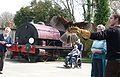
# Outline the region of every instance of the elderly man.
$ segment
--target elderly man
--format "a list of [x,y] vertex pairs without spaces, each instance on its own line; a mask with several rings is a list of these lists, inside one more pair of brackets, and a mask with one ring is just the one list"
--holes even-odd
[[6,48],[6,44],[11,44],[12,42],[12,40],[10,36],[9,36],[11,31],[12,30],[8,27],[7,26],[2,34],[0,34],[0,74],[2,74],[1,70],[2,71],[3,70],[3,66],[4,62],[5,52],[7,51]]
[[108,60],[107,63],[105,70],[105,77],[120,77],[120,14],[118,12],[114,12],[116,13],[113,13],[110,17],[108,21],[108,24],[109,28],[105,30],[100,32],[96,32],[90,33],[90,32],[86,30],[80,29],[77,27],[73,27],[69,29],[69,32],[74,33],[82,34],[80,35],[85,39],[90,39],[88,38],[95,40],[106,40],[107,47],[107,51],[106,58]]
[[68,54],[65,59],[65,65],[63,66],[68,67],[70,66],[67,65],[71,65],[70,68],[71,66],[72,68],[72,63],[73,63],[72,59],[74,56],[75,60],[74,61],[76,64],[77,56],[80,55],[80,52],[77,45],[74,45],[74,49],[69,53]]

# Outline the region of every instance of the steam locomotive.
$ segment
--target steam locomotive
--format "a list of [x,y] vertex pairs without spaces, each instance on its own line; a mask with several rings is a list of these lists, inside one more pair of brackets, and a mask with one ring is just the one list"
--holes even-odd
[[57,56],[63,55],[72,49],[71,45],[70,44],[66,44],[62,43],[59,39],[64,32],[60,31],[57,29],[50,26],[45,25],[43,22],[40,22],[36,24],[31,22],[28,22],[21,25],[21,26],[16,29],[15,38],[15,42],[12,46],[7,49],[11,52],[12,52],[11,57],[11,59],[15,58],[17,56],[18,58],[22,58],[21,57],[25,59],[30,62],[35,62],[41,60],[55,60],[59,57]]

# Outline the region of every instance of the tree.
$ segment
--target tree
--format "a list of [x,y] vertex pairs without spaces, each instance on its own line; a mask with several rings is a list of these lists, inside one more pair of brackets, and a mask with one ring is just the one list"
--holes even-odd
[[[69,14],[70,15],[70,19],[75,22],[76,22],[76,19],[80,18],[77,16],[84,17],[84,20],[87,21],[91,22],[91,18],[93,15],[93,9],[91,8],[95,7],[93,5],[93,0],[53,0],[53,1],[64,8],[68,9],[66,10]],[[81,12],[83,12],[82,16],[80,16]],[[75,15],[78,14],[80,15]],[[81,8],[82,6],[82,10]],[[76,16],[78,17],[75,17]]]
[[1,28],[7,27],[6,26],[7,22],[9,21],[13,22],[14,15],[8,12],[3,12],[0,17],[0,22]]
[[[80,10],[81,2],[80,0],[53,0],[54,2],[55,3],[60,6],[63,6],[61,7],[67,9],[66,12],[68,12],[69,18],[70,20],[76,22],[76,18],[75,16],[77,16],[77,17],[78,19],[79,17],[78,18],[79,15],[80,17],[81,8]],[[76,14],[77,11],[77,14],[80,14],[78,15],[76,15]]]
[[96,6],[95,15],[94,22],[96,25],[101,24],[105,25],[108,19],[109,13],[109,4],[108,0],[94,0],[96,1],[95,4],[96,2]]
[[110,6],[111,12],[118,10],[120,10],[120,1],[118,0],[110,0]]
[[28,21],[27,20],[31,15],[32,17],[32,10],[31,12],[30,7],[22,7],[16,14],[14,18],[14,22],[17,28],[19,26],[23,23]]
[[47,22],[47,20],[53,16],[58,15],[65,16],[63,17],[68,18],[71,16],[69,16],[67,11],[66,13],[66,9],[64,9],[60,6],[56,4],[53,4],[53,2],[49,0],[43,0],[45,1],[39,0],[41,1],[36,2],[36,0],[34,0],[32,1],[30,6],[23,7],[17,12],[15,16],[14,21],[17,26],[21,26],[19,25],[27,21],[27,18],[31,17],[35,18],[33,19],[35,23],[39,22],[40,21]]

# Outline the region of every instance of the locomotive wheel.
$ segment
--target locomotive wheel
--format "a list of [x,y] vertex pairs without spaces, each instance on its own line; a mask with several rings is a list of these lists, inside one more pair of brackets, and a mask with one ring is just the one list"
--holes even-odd
[[14,52],[10,53],[10,59],[15,59],[17,55],[18,60],[19,59],[21,59],[21,57],[20,53],[19,53]]
[[80,59],[79,59],[77,63],[78,66],[81,67],[81,63],[82,63]]
[[34,55],[28,54],[30,55],[26,54],[28,55],[24,55],[23,58],[29,62],[32,63],[36,62],[36,56]]
[[12,51],[10,54],[10,59],[13,59],[14,57],[14,53]]
[[36,62],[36,58],[33,54],[32,56],[28,56],[27,59],[28,62],[32,63]]

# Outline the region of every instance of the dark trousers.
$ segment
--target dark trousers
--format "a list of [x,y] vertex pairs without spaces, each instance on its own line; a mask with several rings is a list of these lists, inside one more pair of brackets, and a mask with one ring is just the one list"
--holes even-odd
[[108,60],[107,63],[105,71],[105,77],[120,77],[120,59],[119,61],[113,60]]
[[93,59],[92,62],[92,68],[91,75],[94,77],[103,77],[103,64],[102,59]]
[[93,66],[93,60],[92,62],[91,65],[92,63],[91,73],[91,77],[94,77],[94,73]]
[[4,52],[0,52],[0,71],[4,70],[3,69],[4,62],[5,54]]

